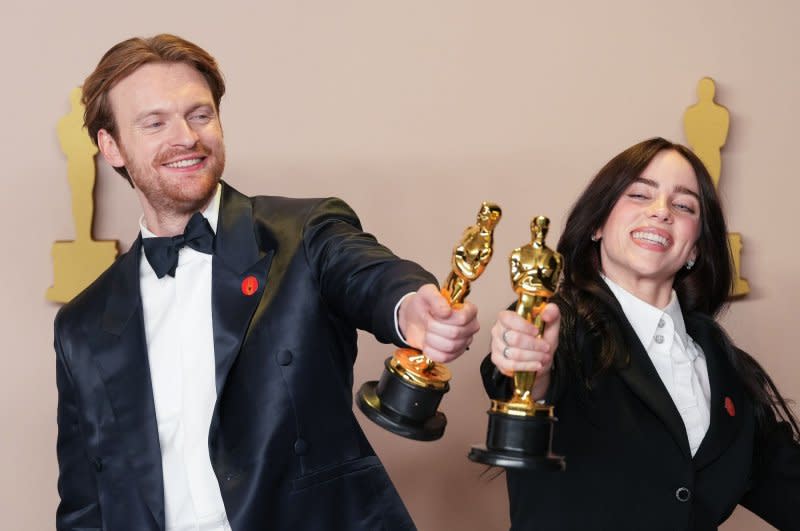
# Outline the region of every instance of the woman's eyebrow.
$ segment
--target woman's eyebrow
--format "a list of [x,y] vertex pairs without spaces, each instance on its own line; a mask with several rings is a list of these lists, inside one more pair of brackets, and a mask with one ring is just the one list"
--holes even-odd
[[[700,199],[699,194],[689,188],[682,185],[676,185],[673,192],[690,195],[694,197],[699,201]],[[641,183],[648,186],[658,189],[660,184],[654,180],[642,177],[638,177],[632,182],[637,183]]]
[[674,189],[674,192],[679,193],[690,195],[694,197],[700,202],[700,198],[699,194],[692,190],[686,187],[681,185],[677,185]]

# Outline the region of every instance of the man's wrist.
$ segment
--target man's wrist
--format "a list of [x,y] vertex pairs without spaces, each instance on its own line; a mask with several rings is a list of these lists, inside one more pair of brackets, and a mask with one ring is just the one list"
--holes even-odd
[[414,294],[416,292],[409,292],[400,298],[395,306],[394,311],[394,322],[396,335],[405,346],[410,347],[401,329],[400,324],[399,312],[402,304],[409,296]]

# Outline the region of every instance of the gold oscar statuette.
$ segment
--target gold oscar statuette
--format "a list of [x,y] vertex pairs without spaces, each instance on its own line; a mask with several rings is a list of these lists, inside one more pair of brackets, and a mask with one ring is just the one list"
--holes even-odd
[[[553,405],[535,402],[532,395],[537,372],[518,371],[513,374],[513,394],[509,400],[492,400],[489,412],[489,423],[486,446],[474,446],[469,453],[470,460],[500,467],[546,470],[562,470],[566,467],[563,457],[552,455],[551,448],[552,432],[555,421]],[[539,316],[557,289],[563,262],[560,254],[546,245],[545,240],[549,226],[549,218],[539,215],[531,221],[531,242],[512,251],[509,261],[511,282],[518,297],[516,308],[517,314],[536,325],[540,336],[544,331],[544,323]]]
[[[444,394],[449,391],[450,372],[446,366],[431,360],[420,351],[412,348],[400,348],[386,361],[381,380],[364,383],[356,396],[360,408],[369,419],[391,432],[411,439],[428,441],[438,439],[443,435],[446,424],[445,414],[436,410]],[[484,271],[492,256],[493,232],[502,215],[500,207],[493,203],[483,202],[478,213],[476,224],[467,227],[452,253],[451,270],[441,291],[453,308],[462,304],[469,293],[471,285]]]
[[54,272],[54,283],[46,292],[47,300],[63,303],[70,300],[100,275],[114,260],[118,253],[117,240],[97,241],[92,238],[92,228],[94,208],[93,195],[95,180],[95,157],[97,149],[89,137],[83,124],[84,107],[81,103],[81,88],[74,88],[70,95],[71,111],[58,122],[57,131],[62,150],[67,157],[67,175],[71,193],[72,214],[75,227],[75,241],[55,241],[52,248]]

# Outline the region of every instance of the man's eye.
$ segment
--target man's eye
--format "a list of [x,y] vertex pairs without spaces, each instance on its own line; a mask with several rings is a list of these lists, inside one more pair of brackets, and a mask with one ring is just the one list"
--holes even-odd
[[204,122],[208,122],[211,118],[212,117],[208,114],[204,113],[199,113],[201,114],[196,114],[190,117],[193,121]]
[[145,123],[145,128],[150,129],[154,129],[158,128],[163,125],[163,122],[159,121],[151,121],[153,122],[149,122]]

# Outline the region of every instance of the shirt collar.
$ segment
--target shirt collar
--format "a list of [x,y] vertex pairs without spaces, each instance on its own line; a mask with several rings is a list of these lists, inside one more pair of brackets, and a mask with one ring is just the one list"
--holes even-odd
[[676,293],[672,290],[669,303],[664,309],[660,309],[638,298],[620,286],[604,275],[601,275],[620,305],[627,319],[644,347],[648,348],[654,337],[664,314],[672,320],[676,336],[682,343],[684,347],[688,344],[688,338],[680,305]]
[[[216,233],[218,221],[219,208],[221,195],[221,183],[218,183],[214,195],[208,205],[201,214],[207,219],[214,233]],[[143,213],[139,219],[139,224],[142,237],[147,238],[156,237],[156,235],[146,228],[146,225]]]

